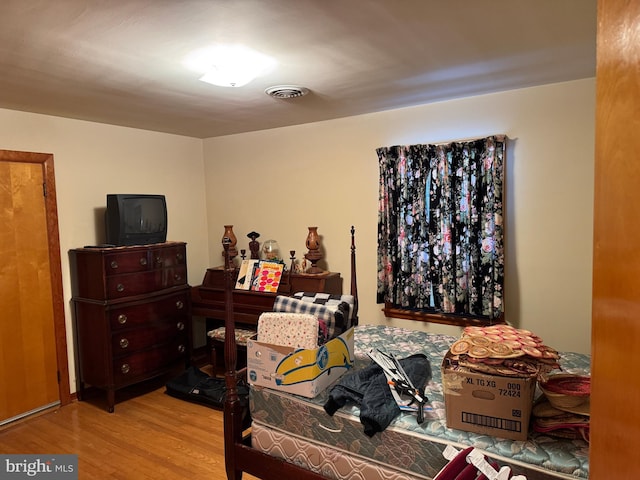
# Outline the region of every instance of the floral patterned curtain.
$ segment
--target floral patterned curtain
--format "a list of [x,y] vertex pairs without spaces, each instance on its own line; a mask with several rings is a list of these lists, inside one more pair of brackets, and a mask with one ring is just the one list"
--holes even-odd
[[503,227],[503,185],[505,142],[504,135],[469,141],[435,145],[430,144],[377,148],[380,172],[378,231],[378,264],[377,303],[389,302],[395,307],[494,318],[501,317],[503,310],[504,256]]

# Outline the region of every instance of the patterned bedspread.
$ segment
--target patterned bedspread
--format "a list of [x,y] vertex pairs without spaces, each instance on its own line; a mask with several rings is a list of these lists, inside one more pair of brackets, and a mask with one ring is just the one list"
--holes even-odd
[[[323,408],[328,390],[315,398],[309,399],[264,388],[252,387],[250,397],[252,417],[256,424],[302,440],[403,472],[414,478],[429,479],[447,462],[441,454],[447,444],[460,448],[473,445],[503,465],[509,465],[513,472],[525,475],[528,480],[559,478],[567,479],[588,478],[588,443],[583,440],[559,439],[536,433],[530,434],[527,441],[513,441],[446,428],[444,398],[442,389],[440,367],[442,359],[456,338],[451,336],[426,333],[393,327],[363,325],[356,327],[355,342],[356,368],[361,368],[371,363],[367,353],[371,348],[378,348],[402,358],[415,353],[425,353],[431,362],[433,377],[426,389],[430,409],[425,412],[425,422],[418,425],[415,414],[403,413],[383,432],[370,438],[363,433],[357,406],[351,405],[342,408],[333,416],[327,415]],[[562,353],[560,363],[563,371],[587,375],[590,370],[590,356],[573,353]]]

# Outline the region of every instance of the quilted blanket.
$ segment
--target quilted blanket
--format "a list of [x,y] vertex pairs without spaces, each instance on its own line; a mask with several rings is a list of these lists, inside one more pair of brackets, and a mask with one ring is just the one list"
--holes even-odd
[[310,314],[316,316],[326,327],[326,341],[338,336],[351,327],[352,315],[354,302],[353,296],[319,293],[298,292],[293,295],[293,297],[277,296],[274,303],[273,312],[281,312]]

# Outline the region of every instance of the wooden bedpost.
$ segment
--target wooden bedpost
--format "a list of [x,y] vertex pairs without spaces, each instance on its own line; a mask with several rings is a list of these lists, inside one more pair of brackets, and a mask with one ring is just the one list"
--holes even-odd
[[354,298],[353,325],[358,325],[358,294],[357,289],[356,266],[356,258],[355,235],[355,230],[354,226],[351,226],[351,268],[350,277],[351,275],[350,293]]
[[225,454],[225,466],[228,479],[242,480],[242,471],[235,468],[236,462],[234,444],[242,441],[242,408],[238,397],[236,369],[237,363],[237,349],[235,339],[235,329],[233,303],[234,274],[235,270],[230,258],[229,252],[231,240],[225,236],[223,242],[225,263],[224,268],[225,300],[225,338],[224,349],[226,396],[224,406],[224,432]]

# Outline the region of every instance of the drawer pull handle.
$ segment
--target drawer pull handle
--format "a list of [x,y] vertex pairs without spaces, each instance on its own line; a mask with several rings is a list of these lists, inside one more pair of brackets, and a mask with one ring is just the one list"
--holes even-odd
[[125,363],[126,364],[122,364],[120,369],[123,374],[128,374],[130,371],[130,365]]
[[162,257],[158,257],[160,256],[156,257],[156,263],[160,265],[164,262],[163,261]]
[[127,315],[123,314],[119,314],[118,317],[118,322],[123,325],[127,322],[128,318],[127,319]]
[[179,331],[183,331],[185,328],[185,324],[182,322],[178,322],[177,324],[177,328]]
[[121,340],[120,338],[119,344],[122,349],[126,349],[129,345],[129,343],[127,339],[126,338],[122,338]]
[[181,281],[182,279],[181,275],[179,274],[174,274],[174,280],[177,281]]
[[177,309],[183,309],[184,307],[184,302],[180,300],[178,300],[177,302],[176,300],[176,305]]
[[117,284],[116,288],[117,292],[123,292],[125,289],[124,285],[122,284]]
[[145,257],[141,257],[139,261],[140,265],[142,266],[146,266],[147,264],[147,259]]
[[118,264],[117,261],[113,260],[112,260],[110,264],[110,265],[112,269],[116,269],[118,268]]
[[184,353],[185,351],[185,346],[183,345],[179,345],[178,348],[178,352],[180,353]]
[[185,256],[181,253],[178,253],[176,256],[177,260],[179,261],[183,261],[184,257]]

